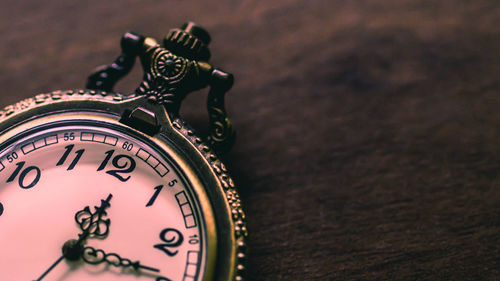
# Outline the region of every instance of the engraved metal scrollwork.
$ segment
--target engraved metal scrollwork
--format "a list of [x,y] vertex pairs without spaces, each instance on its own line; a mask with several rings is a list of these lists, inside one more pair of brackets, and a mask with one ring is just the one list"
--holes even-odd
[[210,126],[210,131],[209,142],[217,151],[226,152],[233,144],[235,137],[235,131],[225,110],[224,103],[224,97],[226,92],[232,87],[234,78],[231,74],[218,70],[214,70],[211,77],[216,77],[213,81],[208,95],[207,106],[209,114]]
[[246,269],[243,265],[247,256],[247,248],[246,239],[248,236],[248,232],[245,213],[242,208],[241,200],[236,190],[235,185],[228,172],[224,164],[216,157],[214,157],[213,150],[192,133],[192,131],[188,125],[181,119],[176,119],[173,123],[175,128],[180,132],[194,145],[201,151],[206,160],[210,163],[211,168],[218,177],[219,181],[225,192],[226,198],[231,209],[232,218],[234,223],[234,232],[237,243],[237,255],[238,261],[235,269],[237,273],[235,280],[244,280],[244,273]]
[[92,89],[111,91],[115,83],[129,72],[133,66],[135,58],[139,56],[144,72],[143,80],[131,96],[145,96],[152,102],[164,105],[169,113],[175,117],[179,115],[179,109],[182,101],[188,93],[210,86],[207,104],[208,108],[210,127],[209,143],[219,152],[224,152],[230,149],[234,141],[235,133],[224,107],[224,95],[232,87],[233,79],[231,74],[213,67],[207,62],[210,56],[208,45],[210,41],[210,35],[204,29],[189,21],[181,29],[172,29],[164,39],[162,46],[152,38],[132,33],[126,33],[122,38],[121,42],[122,54],[110,65],[99,67],[94,73],[90,75],[87,84],[87,88]]
[[177,56],[166,50],[158,49],[152,56],[152,63],[150,71],[153,75],[157,77],[161,77],[168,81],[179,81],[183,78],[186,73],[186,69],[188,66],[187,60],[181,57]]

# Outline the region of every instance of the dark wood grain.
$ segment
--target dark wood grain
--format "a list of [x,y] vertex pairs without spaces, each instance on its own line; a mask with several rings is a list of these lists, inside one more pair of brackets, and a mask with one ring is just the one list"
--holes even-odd
[[[457,0],[322,1],[318,0],[242,1],[230,0],[208,1],[23,1],[4,0],[0,4],[0,103],[5,105],[41,92],[57,89],[83,87],[86,76],[95,66],[109,62],[118,54],[120,36],[124,31],[132,30],[160,38],[169,29],[189,20],[199,22],[212,33],[212,63],[236,74],[236,83],[227,100],[229,111],[238,130],[237,144],[228,157],[229,165],[244,197],[250,234],[249,280],[500,280],[500,5],[494,0],[461,1]],[[204,93],[197,93],[187,99],[182,110],[185,117],[203,131],[205,124]],[[120,89],[135,89],[139,78],[138,72],[119,85]]]

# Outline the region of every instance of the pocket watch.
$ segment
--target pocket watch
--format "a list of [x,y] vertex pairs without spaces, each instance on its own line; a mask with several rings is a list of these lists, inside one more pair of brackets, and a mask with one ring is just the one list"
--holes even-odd
[[[245,218],[235,186],[218,155],[227,152],[233,143],[235,133],[224,108],[224,95],[232,86],[233,78],[231,74],[208,64],[210,35],[196,23],[188,22],[181,27],[170,31],[161,44],[152,38],[129,32],[121,38],[121,54],[113,63],[98,68],[88,78],[86,89],[59,91],[38,95],[0,110],[0,267],[0,280],[91,280],[192,281],[207,280],[220,281],[243,280],[247,233]],[[210,124],[209,136],[201,137],[179,116],[181,101],[188,93],[209,87],[207,104]],[[134,92],[127,94],[113,92],[113,85],[131,70],[138,56],[144,72],[143,80]]]

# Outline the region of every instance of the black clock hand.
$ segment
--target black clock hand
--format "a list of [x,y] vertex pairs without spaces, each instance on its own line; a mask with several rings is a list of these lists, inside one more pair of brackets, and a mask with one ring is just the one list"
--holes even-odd
[[95,206],[95,212],[92,213],[89,206],[83,207],[85,208],[79,211],[75,214],[75,220],[79,226],[82,232],[79,236],[79,240],[82,241],[90,237],[93,237],[101,239],[106,238],[109,232],[110,219],[104,219],[103,217],[107,215],[105,209],[109,207],[110,205],[109,201],[111,200],[113,194],[109,194],[107,198],[104,200],[101,199],[101,206]]
[[132,267],[135,271],[142,269],[151,271],[156,272],[160,272],[160,270],[152,267],[142,265],[138,260],[133,262],[129,259],[123,258],[118,255],[119,254],[113,253],[106,253],[102,250],[93,248],[93,247],[88,246],[84,248],[82,258],[85,262],[90,264],[97,265],[102,263],[106,263],[113,266],[118,267],[125,267],[123,268]]
[[76,260],[80,258],[83,253],[83,243],[85,243],[86,239],[90,237],[104,238],[108,235],[110,220],[102,217],[106,215],[105,209],[110,206],[109,202],[112,197],[112,193],[104,200],[101,199],[101,206],[95,206],[95,213],[90,212],[89,205],[75,214],[75,220],[82,231],[79,235],[79,240],[68,240],[63,246],[62,250],[63,254],[37,279],[34,281],[40,281],[51,271],[65,258],[69,260]]
[[109,200],[110,201],[112,197],[112,193],[104,200],[101,199],[101,206],[94,206],[95,212],[91,213],[89,205],[75,214],[75,220],[82,231],[78,236],[79,236],[78,240],[69,240],[64,244],[62,249],[64,257],[69,260],[78,260],[81,256],[83,252],[83,245],[86,241],[87,238],[98,238],[102,239],[106,238],[109,232],[110,219],[102,219],[108,213],[104,210],[110,206]]
[[64,255],[60,257],[41,275],[38,279],[34,280],[35,281],[40,281],[54,268],[64,259]]

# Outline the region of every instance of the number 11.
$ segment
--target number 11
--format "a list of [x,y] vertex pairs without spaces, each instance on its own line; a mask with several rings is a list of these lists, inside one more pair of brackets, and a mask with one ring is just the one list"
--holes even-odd
[[[85,151],[84,149],[80,149],[75,152],[76,156],[75,157],[67,169],[67,171],[73,170],[76,165],[82,156]],[[66,150],[63,155],[57,163],[56,166],[60,166],[63,165],[66,160],[73,149],[74,147],[74,145],[73,144],[65,147]]]

